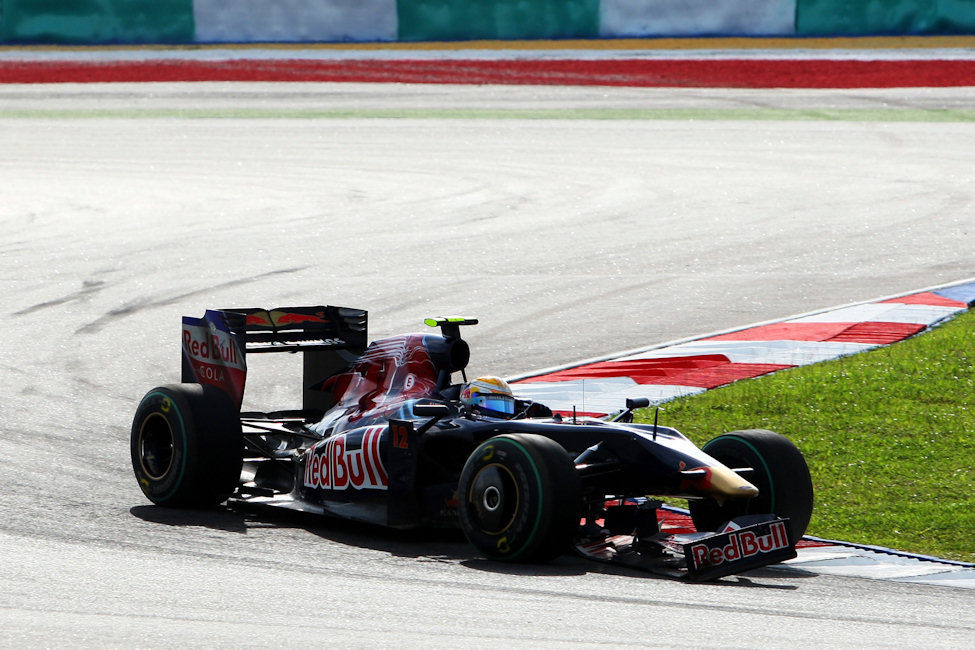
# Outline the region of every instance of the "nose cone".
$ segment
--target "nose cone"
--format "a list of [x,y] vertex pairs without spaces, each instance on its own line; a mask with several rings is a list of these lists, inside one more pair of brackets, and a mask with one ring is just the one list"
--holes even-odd
[[723,465],[710,466],[710,485],[701,485],[702,491],[716,499],[720,505],[727,499],[746,499],[758,496],[759,490],[754,485]]

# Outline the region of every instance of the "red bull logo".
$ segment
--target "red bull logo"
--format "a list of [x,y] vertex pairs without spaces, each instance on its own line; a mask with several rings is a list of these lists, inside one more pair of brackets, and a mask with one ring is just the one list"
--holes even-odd
[[314,446],[306,463],[303,483],[306,487],[318,489],[345,490],[351,487],[356,490],[367,489],[387,490],[388,477],[380,456],[380,440],[387,427],[369,427],[362,436],[361,444],[358,449],[348,449],[348,434],[337,435],[319,443]]
[[261,311],[246,315],[246,324],[250,326],[271,327],[281,327],[287,325],[295,325],[308,322],[319,323],[328,323],[329,321],[321,312],[314,314],[294,312],[289,312],[278,310],[272,310],[268,311]]
[[762,535],[757,534],[755,530],[745,529],[738,531],[732,531],[727,534],[727,544],[713,547],[705,542],[690,545],[690,553],[695,569],[718,566],[727,562],[733,562],[765,553],[788,548],[790,544],[785,523],[781,521],[774,521],[769,524],[769,533]]
[[229,336],[220,332],[211,332],[207,327],[191,326],[184,325],[183,332],[183,346],[188,356],[193,360],[205,362],[215,362],[234,367],[240,366],[240,356],[237,347]]
[[184,319],[182,344],[184,357],[192,368],[193,380],[202,384],[214,385],[228,393],[239,407],[242,402],[246,373],[246,365],[243,352],[236,341],[229,333],[211,326],[205,321],[200,325],[193,324]]

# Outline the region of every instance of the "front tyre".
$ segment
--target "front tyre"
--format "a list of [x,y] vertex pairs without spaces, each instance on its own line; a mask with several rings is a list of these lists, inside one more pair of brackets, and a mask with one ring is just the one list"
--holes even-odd
[[187,383],[157,387],[147,393],[138,406],[132,424],[130,442],[133,471],[143,492],[154,504],[171,507],[202,508],[214,506],[226,500],[237,486],[241,473],[243,442],[238,411],[228,395],[216,387]]
[[740,515],[772,513],[780,517],[788,517],[794,541],[800,539],[807,529],[813,509],[813,488],[808,467],[799,449],[786,437],[768,430],[754,429],[730,432],[715,438],[701,448],[704,452],[730,468],[749,467],[755,470],[744,477],[758,488],[759,496],[748,500],[728,500],[721,506],[712,498],[689,502],[690,514],[698,531],[712,531],[725,522]]
[[570,455],[557,443],[547,437],[531,434],[507,434],[488,439],[472,453],[465,464],[458,485],[459,518],[461,529],[474,547],[490,559],[529,562],[547,562],[566,551],[578,528],[581,497],[581,483]]

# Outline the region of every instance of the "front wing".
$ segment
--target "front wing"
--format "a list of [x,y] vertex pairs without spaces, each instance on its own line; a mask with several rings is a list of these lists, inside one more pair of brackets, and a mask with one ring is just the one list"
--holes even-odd
[[707,581],[778,563],[796,557],[795,542],[790,535],[788,520],[770,516],[757,518],[753,516],[731,521],[718,532],[685,533],[677,534],[658,533],[645,537],[628,534],[617,534],[587,539],[575,545],[577,553],[589,559],[623,565],[663,575],[695,581]]

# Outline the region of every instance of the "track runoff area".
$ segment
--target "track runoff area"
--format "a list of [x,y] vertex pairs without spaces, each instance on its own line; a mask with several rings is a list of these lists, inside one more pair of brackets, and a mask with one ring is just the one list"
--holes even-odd
[[[628,39],[597,41],[557,41],[279,45],[198,45],[190,47],[0,47],[0,83],[229,82],[350,82],[446,84],[498,84],[715,88],[922,88],[975,86],[975,37],[883,37],[819,39]],[[768,373],[856,353],[914,336],[975,305],[975,279],[964,282],[861,303],[572,364],[512,378],[519,394],[548,404],[558,411],[603,415],[615,410],[626,397],[648,397],[657,403]],[[807,536],[799,544],[799,556],[787,566],[820,573],[975,588],[975,565]],[[674,508],[660,525],[676,533],[693,526],[685,513]]]
[[975,86],[975,37],[904,37],[805,39],[719,38],[699,39],[640,39],[426,43],[219,45],[120,47],[0,47],[0,83],[157,82],[229,81],[434,83],[438,84],[518,84],[653,87],[802,88],[877,88]]

